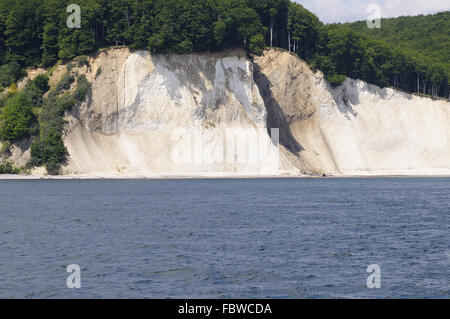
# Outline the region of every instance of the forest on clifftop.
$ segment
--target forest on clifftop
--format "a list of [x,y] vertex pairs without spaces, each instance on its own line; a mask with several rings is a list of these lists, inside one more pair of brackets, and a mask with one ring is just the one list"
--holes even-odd
[[[356,32],[361,35],[375,40],[379,40],[410,57],[413,62],[423,70],[430,66],[429,71],[437,73],[445,70],[448,78],[450,78],[450,11],[446,11],[430,15],[406,16],[396,18],[382,19],[382,26],[380,29],[374,28],[367,28],[366,21],[360,21],[352,23],[347,23],[340,26]],[[419,92],[425,93],[423,87],[427,84],[418,79],[421,83]],[[331,27],[337,27],[340,25],[335,25]],[[432,89],[428,87],[428,92]],[[420,77],[420,74],[415,75]]]
[[183,53],[213,51],[240,47],[246,49],[249,54],[261,54],[265,46],[275,46],[296,53],[313,67],[322,70],[333,85],[341,84],[346,76],[360,79],[384,87],[391,86],[408,92],[449,97],[449,70],[448,66],[449,44],[448,12],[434,15],[411,18],[383,19],[382,29],[368,29],[364,22],[347,25],[325,25],[313,14],[300,5],[288,0],[78,0],[81,11],[81,29],[67,28],[66,22],[69,15],[66,7],[73,1],[63,0],[0,0],[0,86],[6,87],[23,75],[20,71],[23,67],[37,66],[50,67],[60,60],[65,61],[84,54],[92,53],[102,47],[122,45],[135,49],[147,49],[154,53]]

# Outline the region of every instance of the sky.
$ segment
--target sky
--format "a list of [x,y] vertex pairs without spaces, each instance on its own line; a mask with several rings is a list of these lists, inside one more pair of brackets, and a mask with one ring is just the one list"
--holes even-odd
[[294,0],[315,14],[325,23],[344,22],[363,20],[367,20],[371,13],[366,11],[369,5],[374,4],[378,4],[381,9],[381,18],[398,17],[398,16],[426,14],[435,13],[441,11],[450,10],[450,0]]

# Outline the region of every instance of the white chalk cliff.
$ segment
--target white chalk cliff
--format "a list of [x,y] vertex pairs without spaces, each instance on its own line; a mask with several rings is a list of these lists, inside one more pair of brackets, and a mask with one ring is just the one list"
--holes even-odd
[[[253,77],[253,64],[246,57],[244,51],[232,51],[214,54],[170,55],[151,56],[147,51],[130,52],[125,49],[103,51],[91,64],[91,73],[101,67],[101,73],[97,78],[90,76],[93,82],[92,93],[88,100],[66,117],[69,122],[65,142],[70,155],[68,164],[64,169],[64,174],[82,174],[108,176],[123,176],[218,175],[240,175],[281,174],[279,164],[271,161],[271,139],[267,133],[266,123],[267,119],[265,106]],[[239,135],[247,136],[243,144],[237,141]],[[266,154],[266,158],[252,158],[260,153]]]
[[273,126],[285,123],[291,137],[288,141],[298,143],[294,148],[301,166],[313,172],[340,175],[450,175],[450,102],[412,95],[388,88],[382,89],[359,80],[347,79],[343,85],[337,88],[331,88],[320,72],[314,74],[305,63],[288,53],[272,50],[256,60],[261,80],[260,90],[270,95],[265,100],[269,111],[273,113]]
[[[450,175],[450,102],[411,95],[391,89],[381,89],[361,81],[348,79],[341,87],[331,88],[320,72],[313,73],[303,61],[284,51],[268,50],[252,63],[241,50],[212,54],[170,55],[151,56],[147,51],[131,52],[127,49],[109,49],[90,59],[91,67],[77,70],[85,73],[92,84],[92,90],[85,102],[66,115],[68,123],[65,135],[65,143],[69,152],[69,160],[62,170],[67,175],[79,174],[110,177],[119,176],[203,176],[332,174],[338,175]],[[275,145],[268,133],[273,128],[279,128],[279,158],[271,158]],[[247,144],[230,143],[230,133],[247,135]],[[268,158],[260,159],[259,154],[267,154]],[[272,150],[263,149],[271,144]]]

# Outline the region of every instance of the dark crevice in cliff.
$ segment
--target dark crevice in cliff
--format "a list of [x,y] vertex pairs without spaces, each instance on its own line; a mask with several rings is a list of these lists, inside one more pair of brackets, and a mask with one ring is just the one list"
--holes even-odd
[[272,84],[268,78],[261,72],[260,67],[256,64],[254,64],[254,77],[255,83],[258,87],[262,98],[263,98],[267,113],[267,127],[269,135],[271,135],[271,128],[278,128],[279,130],[280,144],[282,145],[292,153],[296,155],[300,152],[304,150],[303,146],[297,142],[293,135],[285,114],[278,103],[273,96],[271,89]]

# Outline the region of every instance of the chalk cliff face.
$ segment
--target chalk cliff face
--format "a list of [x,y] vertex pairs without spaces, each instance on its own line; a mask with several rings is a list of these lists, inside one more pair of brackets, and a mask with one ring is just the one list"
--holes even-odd
[[[91,64],[91,73],[99,74],[94,70],[101,68],[101,72],[96,78],[91,76],[93,83],[91,96],[86,102],[67,116],[69,123],[65,140],[70,156],[69,163],[64,169],[64,174],[97,174],[106,176],[125,175],[134,176],[228,174],[280,174],[279,165],[270,160],[272,144],[266,128],[266,109],[258,88],[253,80],[253,65],[242,51],[232,51],[220,54],[151,56],[147,51],[130,52],[125,49],[102,52]],[[258,156],[262,153],[266,154],[265,159]],[[243,136],[243,141],[237,141]]]
[[266,99],[272,116],[273,126],[284,126],[292,137],[286,143],[299,143],[293,147],[301,152],[295,152],[301,165],[317,173],[357,175],[417,175],[450,174],[450,105],[448,101],[425,98],[407,94],[391,89],[382,89],[358,80],[349,79],[340,87],[333,89],[327,83],[320,72],[315,74],[299,59],[285,52],[271,50],[256,60],[259,80],[271,97]]
[[68,123],[64,141],[70,154],[68,163],[63,169],[63,174],[82,174],[98,176],[156,176],[169,175],[200,176],[333,174],[340,175],[450,174],[450,102],[408,95],[391,89],[382,89],[350,78],[340,87],[331,89],[320,72],[314,73],[302,60],[284,51],[268,50],[252,63],[241,50],[212,54],[172,55],[151,56],[147,51],[131,52],[127,49],[110,49],[91,59],[90,67],[81,69],[92,83],[92,92],[84,103],[66,115]]

